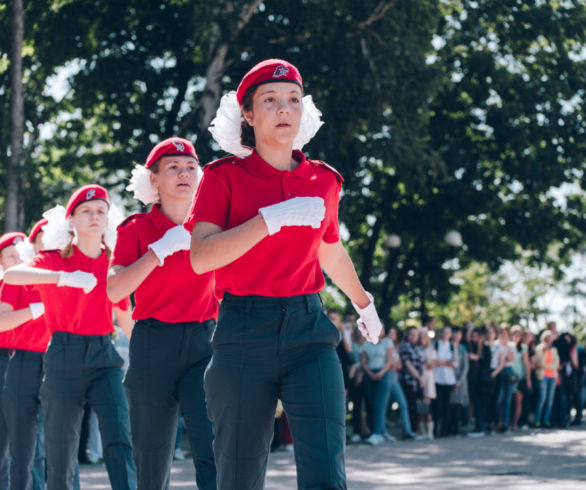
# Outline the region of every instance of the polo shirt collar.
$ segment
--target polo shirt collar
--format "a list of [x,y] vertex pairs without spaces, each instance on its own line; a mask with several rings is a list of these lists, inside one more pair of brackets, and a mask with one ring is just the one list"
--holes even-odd
[[161,212],[159,204],[154,204],[150,212],[150,218],[155,227],[160,230],[166,230],[177,225]]
[[73,258],[79,263],[80,261],[84,261],[89,262],[96,260],[101,260],[105,257],[106,251],[102,249],[102,253],[96,258],[95,259],[86,255],[79,249],[77,245],[73,244]]
[[272,166],[259,156],[255,149],[252,154],[244,159],[246,169],[253,175],[257,177],[269,179],[274,178],[280,178],[285,174],[286,174],[306,180],[312,179],[316,174],[314,168],[308,163],[304,154],[298,150],[293,150],[292,157],[300,163],[294,171],[285,171],[279,170]]

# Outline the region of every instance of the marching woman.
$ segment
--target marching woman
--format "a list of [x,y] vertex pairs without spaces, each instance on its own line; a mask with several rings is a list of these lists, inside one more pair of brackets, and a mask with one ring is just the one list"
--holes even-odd
[[[13,347],[14,335],[12,330],[0,332],[0,488],[9,488],[10,463],[9,450],[9,441],[8,430],[4,412],[5,399],[3,395],[7,371]],[[4,271],[20,262],[20,255],[15,246],[27,238],[25,234],[18,232],[10,232],[3,234],[0,238],[0,286],[3,286],[2,275]],[[5,311],[6,305],[0,305],[0,311]]]
[[302,79],[296,67],[283,60],[267,60],[250,69],[236,91],[224,96],[211,130],[222,149],[244,157],[228,157],[207,165],[185,228],[192,229],[191,262],[197,274],[215,270],[218,294],[223,294],[216,330],[212,339],[213,355],[205,377],[206,402],[214,430],[214,447],[219,489],[263,489],[277,399],[283,402],[293,437],[299,488],[346,489],[344,455],[345,433],[345,395],[342,373],[336,350],[341,335],[324,313],[319,293],[324,284],[322,267],[352,301],[360,315],[359,325],[367,339],[376,342],[382,327],[371,298],[364,290],[339,236],[338,206],[342,177],[324,162],[307,160],[300,149],[315,133],[322,123],[310,97],[303,98]]
[[[43,360],[51,334],[44,319],[44,306],[38,291],[22,286],[3,284],[0,290],[0,331],[13,330],[13,337],[14,352],[8,364],[5,386],[3,393],[4,416],[6,420],[9,444],[10,460],[10,488],[27,490],[45,488],[45,453],[40,422],[42,418],[39,395],[43,372]],[[21,263],[24,255],[22,251],[30,251],[30,258],[42,249],[42,227],[48,222],[45,218],[34,225],[28,238],[24,237],[15,247],[20,252],[20,256],[13,265]],[[8,265],[1,259],[3,267]]]
[[185,139],[174,137],[162,141],[153,148],[144,165],[135,167],[129,188],[145,204],[155,203],[149,213],[133,215],[120,225],[108,279],[108,293],[111,301],[118,301],[134,292],[135,306],[133,317],[136,321],[130,343],[130,363],[124,382],[129,397],[131,429],[139,489],[164,489],[169,487],[170,471],[177,432],[179,410],[184,417],[192,449],[198,489],[216,489],[216,474],[212,446],[212,428],[206,413],[203,377],[211,355],[210,339],[217,315],[218,303],[214,295],[214,273],[196,275],[191,268],[189,260],[190,235],[182,225],[191,205],[201,174],[194,146]]
[[77,190],[71,197],[66,208],[59,206],[44,214],[50,220],[44,228],[43,242],[48,249],[37,254],[28,265],[18,265],[5,272],[6,283],[19,285],[34,284],[40,292],[45,309],[45,319],[52,335],[45,359],[45,374],[41,389],[41,397],[45,420],[45,438],[47,469],[47,489],[73,489],[76,469],[76,459],[84,405],[87,401],[97,413],[104,449],[104,458],[112,489],[136,489],[136,473],[131,451],[127,402],[122,385],[122,359],[115,350],[111,336],[113,331],[112,306],[122,325],[127,325],[126,318],[130,302],[126,299],[114,306],[106,295],[106,279],[109,251],[114,234],[107,231],[110,202],[105,188],[95,185],[88,185]]

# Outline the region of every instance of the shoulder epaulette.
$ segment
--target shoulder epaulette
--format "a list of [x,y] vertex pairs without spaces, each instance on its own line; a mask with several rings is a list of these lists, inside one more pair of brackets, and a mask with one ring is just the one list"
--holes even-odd
[[208,168],[211,168],[223,163],[236,163],[241,158],[232,155],[230,156],[224,157],[208,163],[204,166],[204,170]]
[[146,215],[146,213],[134,213],[136,214],[132,214],[125,218],[117,227],[118,228],[122,227],[129,223],[130,221],[135,219],[136,218],[141,217]]
[[344,180],[342,176],[335,168],[328,164],[320,160],[310,160],[310,162],[317,166],[328,169],[330,171],[335,175],[337,179],[340,183],[344,182]]

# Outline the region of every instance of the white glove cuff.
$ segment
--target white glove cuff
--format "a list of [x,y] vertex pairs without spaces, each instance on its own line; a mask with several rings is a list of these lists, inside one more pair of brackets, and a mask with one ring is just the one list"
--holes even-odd
[[370,302],[366,307],[362,308],[358,307],[353,301],[352,304],[354,308],[360,316],[368,315],[372,310],[373,308],[376,311],[374,304],[374,298],[372,294],[368,292],[366,292],[367,297],[369,298]]
[[148,245],[148,249],[149,249],[154,253],[158,260],[158,266],[162,266],[166,257],[161,252],[158,248],[157,246],[158,242],[151,243],[153,244]]
[[71,275],[72,274],[65,271],[59,271],[59,279],[57,285],[59,287],[69,286],[68,285],[68,279]]
[[44,305],[41,301],[37,303],[33,303],[29,304],[29,307],[31,311],[32,317],[33,320],[38,318],[44,314],[45,310]]
[[259,213],[262,217],[267,227],[269,235],[273,235],[280,231],[281,227],[276,219],[272,219],[273,215],[271,211],[268,206],[259,209]]

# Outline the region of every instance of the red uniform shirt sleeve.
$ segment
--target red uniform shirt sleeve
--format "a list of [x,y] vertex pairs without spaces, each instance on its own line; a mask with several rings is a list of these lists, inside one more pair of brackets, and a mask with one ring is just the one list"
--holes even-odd
[[51,259],[51,255],[47,253],[41,252],[34,256],[28,264],[29,266],[42,269],[52,270],[56,270],[52,260]]
[[17,309],[20,303],[20,287],[8,284],[2,282],[2,285],[0,287],[0,303],[6,303],[12,306],[13,310]]
[[127,297],[116,303],[113,306],[119,309],[124,311],[128,311],[130,309],[131,305],[130,299]]
[[340,198],[341,184],[336,178],[335,191],[328,197],[328,201],[325,206],[328,210],[328,222],[325,229],[322,240],[327,243],[336,243],[339,239],[339,233],[338,210]]
[[135,262],[140,256],[139,238],[133,226],[129,225],[121,225],[117,230],[117,237],[115,246],[110,261],[110,266],[117,265],[126,267]]
[[228,225],[228,220],[230,205],[230,193],[225,183],[221,181],[212,168],[204,168],[204,174],[195,197],[191,208],[184,223],[184,227],[191,233],[196,222],[209,222],[217,225],[225,230]]

